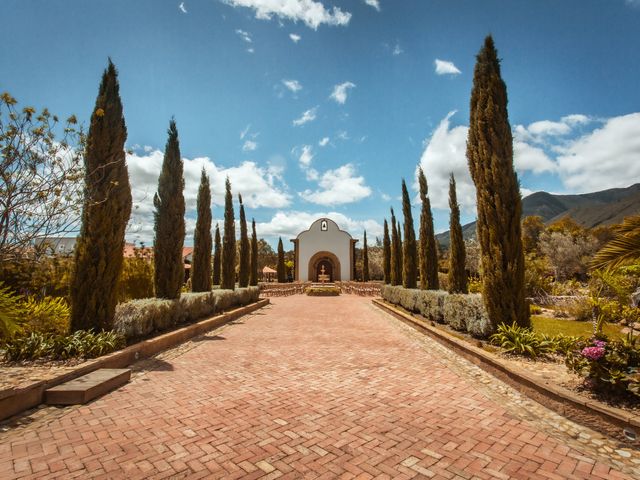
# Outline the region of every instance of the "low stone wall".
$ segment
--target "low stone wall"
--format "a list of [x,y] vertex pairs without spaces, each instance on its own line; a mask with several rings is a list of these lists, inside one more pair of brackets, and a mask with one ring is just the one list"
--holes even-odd
[[293,283],[261,283],[259,286],[261,297],[269,297],[286,296],[305,293],[305,288],[312,284],[309,282],[297,282]]
[[362,296],[372,296],[376,297],[381,295],[381,289],[383,284],[379,282],[336,282],[336,284],[340,289],[342,294],[352,294]]

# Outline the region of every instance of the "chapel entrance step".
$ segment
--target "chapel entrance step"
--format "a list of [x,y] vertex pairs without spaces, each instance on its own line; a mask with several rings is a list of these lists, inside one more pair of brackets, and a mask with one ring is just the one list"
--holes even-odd
[[65,405],[84,404],[104,394],[125,384],[129,381],[131,374],[131,369],[99,369],[90,373],[49,389],[45,391],[45,403],[52,405]]

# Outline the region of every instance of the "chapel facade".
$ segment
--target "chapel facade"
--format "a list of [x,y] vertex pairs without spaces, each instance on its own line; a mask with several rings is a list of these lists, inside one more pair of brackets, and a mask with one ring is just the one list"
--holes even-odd
[[325,281],[333,282],[338,281],[349,281],[355,279],[355,245],[358,240],[352,238],[348,232],[341,230],[335,222],[328,218],[320,218],[312,223],[309,229],[300,233],[296,238],[291,240],[294,245],[294,281],[310,281],[314,282]]

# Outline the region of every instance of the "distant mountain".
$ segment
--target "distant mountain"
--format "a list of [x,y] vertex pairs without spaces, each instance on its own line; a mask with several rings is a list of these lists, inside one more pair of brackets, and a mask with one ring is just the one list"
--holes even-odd
[[[524,198],[522,202],[523,210],[522,217],[537,215],[541,217],[545,223],[549,224],[568,216],[581,225],[588,228],[606,225],[621,223],[624,218],[631,215],[640,214],[640,183],[624,188],[615,188],[591,193],[572,195],[556,195],[545,192],[536,192]],[[462,226],[464,239],[473,238],[476,233],[476,221]],[[436,235],[436,238],[443,247],[448,248],[449,242],[449,231]]]

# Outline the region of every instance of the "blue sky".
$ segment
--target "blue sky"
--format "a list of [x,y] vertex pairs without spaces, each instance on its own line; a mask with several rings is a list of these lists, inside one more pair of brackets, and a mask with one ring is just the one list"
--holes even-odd
[[210,0],[62,1],[2,0],[4,26],[0,32],[0,90],[10,92],[22,105],[45,106],[62,117],[73,113],[87,126],[102,72],[110,55],[118,69],[128,131],[129,163],[135,206],[127,239],[152,242],[152,204],[170,117],[176,116],[184,162],[190,243],[200,168],[205,166],[213,180],[214,219],[220,219],[224,177],[229,174],[235,193],[243,193],[249,216],[257,218],[259,235],[276,242],[278,234],[290,239],[320,215],[328,215],[358,238],[366,227],[371,237],[381,234],[381,223],[392,205],[398,210],[401,178],[413,185],[416,166],[421,163],[428,178],[437,231],[448,229],[447,186],[449,171],[456,174],[464,221],[474,220],[475,196],[464,156],[469,99],[475,57],[487,33],[494,35],[507,85],[517,167],[524,196],[532,191],[583,192],[630,185],[640,180],[640,0]]

